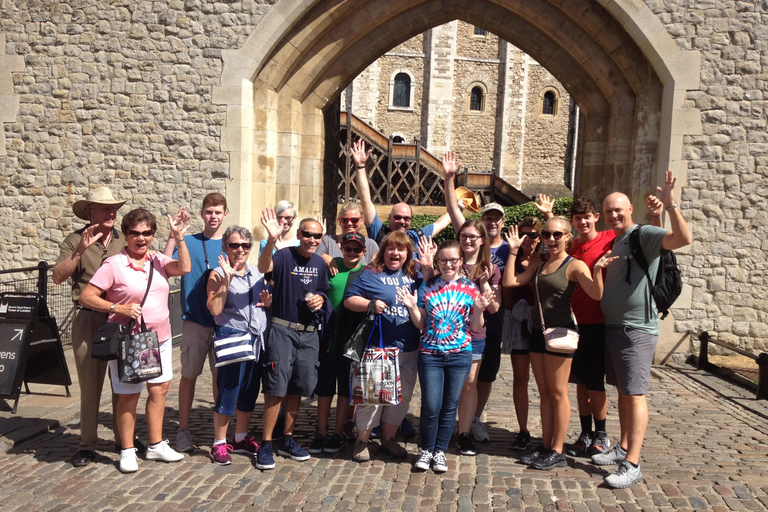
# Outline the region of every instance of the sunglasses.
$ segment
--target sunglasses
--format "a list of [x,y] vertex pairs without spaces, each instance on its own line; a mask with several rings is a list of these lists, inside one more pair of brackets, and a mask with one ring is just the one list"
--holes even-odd
[[364,248],[360,247],[354,247],[349,245],[345,245],[341,247],[344,252],[350,252],[356,254],[361,254]]
[[443,264],[443,265],[451,263],[450,264],[450,265],[455,266],[460,262],[460,258],[437,258],[438,265],[439,264]]
[[227,247],[230,249],[235,250],[239,248],[241,248],[244,250],[250,250],[252,245],[251,243],[227,243]]
[[521,238],[525,236],[526,236],[531,239],[535,240],[539,237],[539,233],[534,231],[530,231],[532,232],[522,232],[518,234]]
[[277,216],[278,221],[282,220],[288,223],[290,223],[294,221],[296,217],[297,216]]
[[478,235],[469,235],[461,234],[460,236],[460,240],[462,241],[466,241],[475,242],[478,238],[482,238]]
[[396,220],[400,221],[403,220],[409,222],[412,220],[412,217],[410,216],[396,215],[392,215],[393,219]]
[[349,217],[347,218],[340,218],[339,221],[346,224],[349,223],[353,224],[357,224],[362,219],[359,217]]
[[133,230],[129,230],[128,229],[127,234],[136,237],[142,236],[145,237],[149,237],[153,236],[154,232],[151,230],[141,231]]
[[307,231],[302,230],[301,232],[303,238],[313,238],[317,240],[319,240],[323,237],[322,233],[314,233]]
[[547,240],[551,238],[552,238],[556,241],[560,240],[565,233],[561,231],[550,232],[548,231],[542,231],[541,234],[542,237]]

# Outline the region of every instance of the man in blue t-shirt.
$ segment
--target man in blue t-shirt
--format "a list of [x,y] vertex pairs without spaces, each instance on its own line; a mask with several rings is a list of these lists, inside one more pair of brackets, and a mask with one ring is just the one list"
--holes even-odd
[[[215,362],[212,348],[214,320],[207,307],[206,283],[209,270],[218,266],[218,257],[222,252],[222,225],[228,213],[226,199],[221,193],[211,193],[205,196],[200,214],[205,225],[202,232],[184,237],[192,262],[192,271],[181,277],[182,336],[181,351],[181,377],[179,387],[179,429],[175,442],[176,450],[183,452],[192,452],[194,445],[189,429],[190,417],[195,391],[196,380],[202,373],[205,360],[209,360],[209,367],[213,375],[213,399],[217,397]],[[174,238],[170,236],[163,253],[172,258],[177,258],[177,250]],[[179,216],[189,217],[182,206],[179,212]]]
[[[392,207],[389,217],[389,226],[384,226],[378,216],[371,198],[368,178],[365,169],[365,164],[372,150],[365,151],[365,142],[361,140],[353,143],[351,152],[357,171],[358,194],[363,210],[363,214],[368,235],[372,239],[380,246],[383,238],[392,230],[404,231],[414,243],[414,248],[418,247],[420,236],[431,237],[436,236],[451,223],[448,213],[443,214],[436,222],[419,229],[411,229],[412,213],[411,207],[405,203],[398,203]],[[415,251],[413,257],[419,257]]]
[[273,469],[275,465],[271,438],[282,404],[286,413],[283,441],[278,448],[278,453],[298,462],[310,459],[308,451],[300,447],[293,438],[293,431],[302,397],[311,397],[317,384],[317,366],[319,359],[319,332],[330,313],[330,306],[325,293],[329,288],[327,265],[315,252],[323,236],[321,223],[312,218],[302,219],[297,233],[300,243],[298,247],[287,247],[272,253],[282,229],[273,210],[268,208],[263,211],[262,222],[268,233],[267,243],[258,260],[258,268],[261,273],[273,272],[272,326],[262,359],[263,389],[265,397],[262,446],[258,450],[256,468],[262,470]]

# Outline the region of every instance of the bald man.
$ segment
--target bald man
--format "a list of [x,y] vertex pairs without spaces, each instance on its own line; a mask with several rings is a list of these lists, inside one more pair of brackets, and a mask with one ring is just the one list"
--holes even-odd
[[375,240],[377,244],[381,245],[381,240],[391,231],[397,230],[406,233],[414,243],[414,247],[418,247],[420,236],[436,236],[451,223],[451,219],[447,212],[441,216],[434,223],[419,229],[411,229],[411,225],[413,214],[410,206],[405,203],[399,203],[393,206],[389,215],[389,227],[383,225],[378,216],[371,198],[368,178],[365,169],[365,164],[372,150],[365,151],[365,142],[361,140],[353,143],[351,153],[357,169],[357,176],[358,194],[363,210],[363,214],[369,237]]
[[607,269],[601,307],[605,317],[606,337],[606,382],[617,386],[619,397],[619,412],[621,439],[610,451],[592,456],[593,463],[600,465],[619,465],[618,470],[605,478],[605,483],[614,488],[625,488],[642,480],[639,458],[648,422],[648,409],[646,397],[649,385],[651,367],[659,332],[658,313],[651,294],[651,286],[639,264],[631,262],[630,234],[637,229],[641,229],[639,238],[642,249],[649,266],[649,276],[657,275],[661,251],[678,249],[691,243],[691,234],[674,198],[675,179],[670,171],[666,171],[664,187],[657,187],[658,195],[667,213],[670,230],[652,226],[638,226],[632,220],[633,206],[625,194],[616,191],[606,198],[603,205],[605,220],[616,236],[611,254],[621,258]]

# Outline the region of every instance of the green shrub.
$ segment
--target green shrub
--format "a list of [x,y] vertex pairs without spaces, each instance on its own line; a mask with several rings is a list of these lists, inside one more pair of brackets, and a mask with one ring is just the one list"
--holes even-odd
[[[532,202],[526,204],[508,207],[505,207],[505,229],[512,225],[516,225],[524,218],[529,216],[538,217],[543,223],[544,219]],[[567,218],[569,215],[569,210],[573,200],[573,197],[563,197],[554,199],[553,211],[555,215],[563,216]],[[430,215],[421,214],[413,216],[411,228],[420,228],[428,225],[436,221],[438,217],[437,215]],[[452,226],[450,225],[433,240],[438,244],[442,241],[455,238],[456,234]],[[465,219],[480,219],[480,214],[465,214]]]

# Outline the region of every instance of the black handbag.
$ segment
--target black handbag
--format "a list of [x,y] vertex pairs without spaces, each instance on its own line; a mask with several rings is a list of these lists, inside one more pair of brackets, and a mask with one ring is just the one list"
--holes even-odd
[[[106,361],[116,360],[120,358],[121,345],[121,341],[129,335],[133,328],[134,323],[132,321],[127,325],[117,322],[106,322],[97,328],[93,341],[91,353],[92,357],[99,360]],[[150,271],[146,290],[140,306],[144,305],[151,285],[154,265],[150,265]]]

